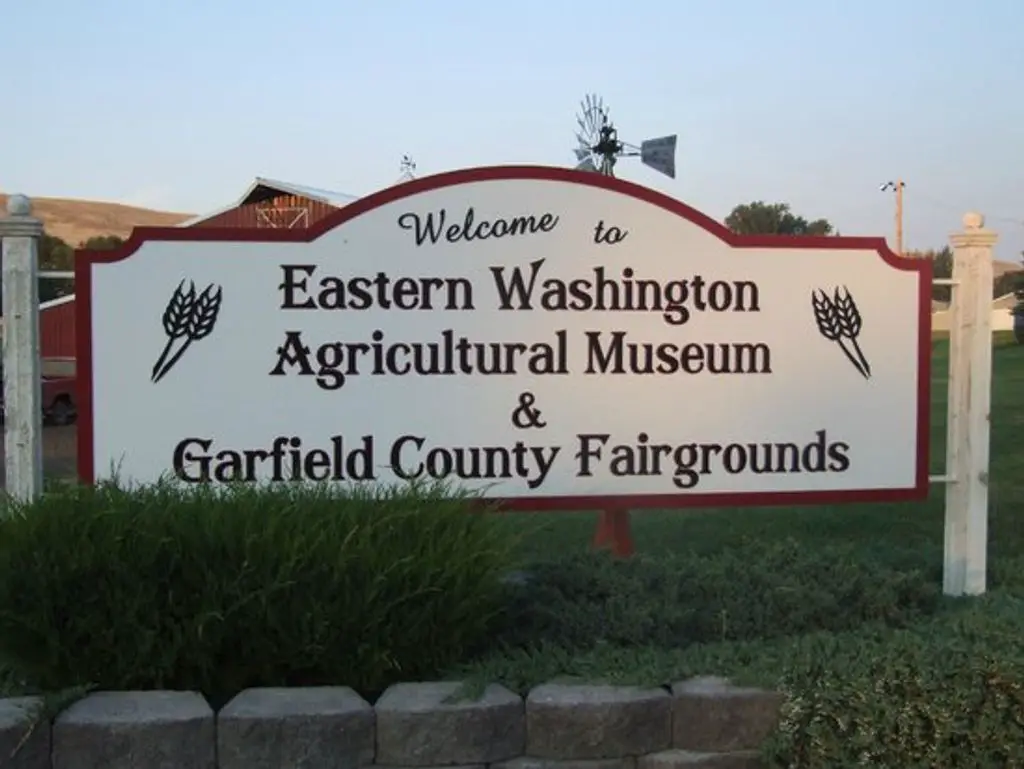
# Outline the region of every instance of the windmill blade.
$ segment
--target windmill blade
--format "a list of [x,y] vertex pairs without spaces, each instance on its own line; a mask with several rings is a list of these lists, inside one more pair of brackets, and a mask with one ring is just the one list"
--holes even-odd
[[575,169],[585,171],[596,172],[599,170],[590,156],[588,156],[575,166]]
[[581,150],[586,149],[587,151],[598,142],[598,133],[590,134],[584,131],[574,133],[578,143],[578,149]]
[[590,156],[591,152],[590,148],[586,146],[581,144],[581,146],[575,149],[574,153],[578,161],[581,161]]
[[585,135],[589,135],[596,132],[598,127],[592,124],[593,122],[591,118],[595,113],[589,109],[577,115],[577,121],[580,132]]
[[641,163],[671,178],[675,179],[675,156],[677,140],[677,134],[648,140],[641,143],[640,152]]
[[587,95],[582,103],[582,114],[577,117],[581,132],[589,138],[596,139],[600,129],[608,119],[608,113],[600,98],[595,95]]

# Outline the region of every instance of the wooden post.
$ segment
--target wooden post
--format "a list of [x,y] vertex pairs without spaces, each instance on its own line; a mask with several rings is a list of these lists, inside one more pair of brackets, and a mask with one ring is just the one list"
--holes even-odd
[[5,430],[6,491],[16,499],[25,503],[36,498],[42,493],[42,418],[38,300],[38,241],[42,233],[42,223],[31,215],[31,202],[24,195],[13,195],[7,200],[7,217],[0,217],[0,237],[2,241],[2,272],[3,332],[2,351]]
[[952,477],[946,488],[943,592],[951,596],[983,594],[986,589],[990,418],[992,356],[991,318],[993,295],[993,248],[998,235],[984,228],[984,219],[980,214],[970,213],[963,217],[964,232],[951,235],[954,257],[952,275],[953,287],[950,311],[950,347],[946,474]]
[[631,518],[629,510],[624,508],[610,508],[601,512],[597,527],[592,543],[593,549],[601,549],[608,548],[615,557],[627,557],[634,554],[634,545],[631,528]]

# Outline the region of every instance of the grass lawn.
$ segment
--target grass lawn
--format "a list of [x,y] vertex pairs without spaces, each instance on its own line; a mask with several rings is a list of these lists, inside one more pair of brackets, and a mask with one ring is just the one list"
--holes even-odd
[[[722,674],[743,682],[776,685],[787,663],[810,648],[891,637],[894,632],[884,609],[877,610],[880,623],[870,621],[834,632],[817,633],[814,618],[798,617],[782,593],[802,594],[831,571],[885,568],[887,581],[915,574],[922,584],[941,591],[944,485],[935,484],[926,503],[634,512],[632,527],[640,560],[697,559],[719,577],[710,581],[706,602],[722,613],[723,640],[706,639],[632,648],[599,645],[582,653],[562,654],[559,648],[542,647],[535,652],[496,653],[469,666],[476,681],[499,679],[522,690],[554,675],[579,676],[613,682],[659,684],[689,675]],[[1020,615],[1024,596],[1024,529],[1018,520],[1024,507],[1024,451],[1017,428],[1024,425],[1024,346],[1016,345],[1009,333],[995,337],[992,417],[989,568],[989,595],[979,600],[939,600],[938,608],[909,623],[911,631],[927,636],[947,633],[947,623],[971,623],[994,606]],[[504,525],[522,538],[523,562],[554,560],[587,550],[596,525],[597,514],[510,515]],[[752,572],[761,552],[773,553],[782,581],[765,587],[753,576],[748,586],[750,607],[737,609],[723,594],[736,591],[721,579],[721,560],[737,549],[751,559]],[[932,474],[944,473],[948,354],[948,341],[933,341]],[[730,614],[776,615],[777,625],[761,624],[771,632],[727,632]],[[864,600],[895,605],[907,599],[890,595],[879,585],[879,595]],[[844,605],[821,608],[823,628],[833,621],[827,613],[844,611]],[[657,596],[633,593],[625,600],[657,602]],[[792,631],[785,627],[790,617],[803,627]],[[792,570],[784,559],[788,547],[793,556]],[[637,610],[635,622],[646,622],[644,610]],[[686,599],[695,606],[699,600],[690,594]]]
[[[936,483],[926,504],[849,505],[830,507],[715,509],[696,511],[638,511],[632,515],[636,552],[651,554],[691,552],[711,553],[752,538],[768,543],[795,537],[808,547],[838,542],[854,543],[877,555],[879,550],[918,551],[933,558],[935,567],[941,569],[944,486]],[[996,336],[993,363],[990,513],[991,555],[1024,555],[1024,528],[1016,524],[1018,512],[1024,508],[1024,443],[1017,429],[1024,426],[1024,346],[1015,344],[1009,332]],[[525,537],[522,551],[527,558],[549,558],[588,548],[598,517],[590,512],[509,516],[508,526]],[[932,430],[931,458],[933,475],[944,473],[948,356],[948,342],[940,339],[933,342]]]

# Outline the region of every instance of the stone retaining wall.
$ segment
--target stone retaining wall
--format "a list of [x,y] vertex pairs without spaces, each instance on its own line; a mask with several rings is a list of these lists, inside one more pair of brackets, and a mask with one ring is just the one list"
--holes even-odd
[[75,703],[49,723],[32,724],[41,702],[33,698],[0,700],[0,769],[328,769],[456,767],[472,769],[745,769],[760,767],[757,749],[777,722],[780,699],[775,693],[734,687],[721,678],[696,678],[661,689],[554,683],[538,686],[524,699],[500,685],[490,685],[476,701],[452,700],[460,685],[451,682],[403,683],[388,688],[373,706],[348,687],[246,689],[215,714],[203,697],[190,691],[97,692]]

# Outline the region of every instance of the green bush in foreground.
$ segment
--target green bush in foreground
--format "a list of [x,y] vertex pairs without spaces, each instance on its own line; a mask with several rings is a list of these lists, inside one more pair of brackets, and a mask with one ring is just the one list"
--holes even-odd
[[502,596],[501,578],[509,566],[510,543],[493,516],[472,511],[470,499],[437,487],[354,489],[342,492],[310,487],[234,488],[227,491],[164,485],[129,491],[106,485],[54,493],[0,521],[0,655],[35,688],[50,691],[83,684],[112,689],[198,689],[217,701],[251,685],[347,684],[369,695],[396,680],[431,675],[473,653],[487,637]]
[[947,602],[937,614],[899,629],[875,622],[842,632],[818,632],[772,639],[695,644],[683,648],[631,647],[601,643],[584,652],[572,652],[551,644],[482,657],[458,671],[477,689],[494,680],[521,692],[556,677],[623,685],[660,686],[703,674],[725,675],[736,682],[777,689],[786,695],[779,729],[763,750],[772,767],[791,769],[863,767],[950,769],[983,769],[1024,767],[1024,613],[1024,597],[1003,590],[977,600]]
[[601,553],[572,554],[559,561],[533,565],[530,580],[513,594],[502,638],[509,647],[520,648],[547,642],[565,649],[585,650],[599,643],[631,647],[680,648],[691,644],[731,640],[764,639],[823,630],[840,631],[871,622],[900,627],[935,612],[941,604],[938,578],[915,570],[900,570],[864,558],[863,552],[840,544],[810,551],[795,540],[766,544],[755,542],[711,554],[638,557],[623,562]]
[[800,769],[815,767],[979,767],[1024,767],[1024,653],[1019,640],[1024,632],[1024,600],[1010,595],[993,595],[964,611],[907,631],[891,631],[873,638],[867,634],[806,640],[789,661],[779,687],[786,697],[780,728],[766,749],[773,766]]

